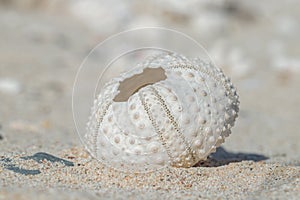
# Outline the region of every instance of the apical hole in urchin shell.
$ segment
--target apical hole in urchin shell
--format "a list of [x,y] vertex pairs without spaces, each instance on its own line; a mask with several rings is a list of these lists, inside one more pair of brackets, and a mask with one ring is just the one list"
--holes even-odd
[[163,68],[159,67],[160,68],[145,68],[142,73],[138,74],[124,80],[125,81],[120,82],[119,88],[117,89],[121,92],[113,99],[113,101],[118,102],[124,102],[128,100],[128,98],[134,94],[140,89],[144,87],[166,79],[165,71]]

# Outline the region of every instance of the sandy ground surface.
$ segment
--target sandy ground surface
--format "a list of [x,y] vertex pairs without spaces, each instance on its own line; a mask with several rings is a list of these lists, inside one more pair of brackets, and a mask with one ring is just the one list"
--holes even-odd
[[[105,166],[90,157],[82,146],[76,132],[73,122],[71,104],[72,88],[77,69],[89,50],[110,34],[91,28],[89,24],[70,15],[53,13],[54,5],[51,10],[37,8],[35,12],[28,8],[0,7],[0,151],[0,199],[177,199],[300,199],[300,134],[299,130],[300,108],[299,104],[300,100],[300,26],[294,21],[300,17],[297,1],[287,1],[291,4],[275,5],[267,1],[261,1],[259,5],[254,4],[239,11],[239,7],[225,8],[239,16],[225,18],[227,25],[225,29],[219,21],[210,21],[204,25],[199,22],[195,25],[192,19],[187,23],[185,15],[175,19],[172,12],[164,13],[162,17],[154,16],[152,20],[188,33],[205,44],[211,55],[232,79],[238,90],[241,102],[240,114],[232,134],[221,148],[206,161],[190,169],[167,168],[154,173],[142,174],[128,174],[116,171]],[[215,34],[198,34],[196,25],[211,28]],[[124,29],[142,23],[134,16],[135,21],[120,27]],[[120,30],[112,29],[114,33]],[[219,28],[224,31],[219,33]]]

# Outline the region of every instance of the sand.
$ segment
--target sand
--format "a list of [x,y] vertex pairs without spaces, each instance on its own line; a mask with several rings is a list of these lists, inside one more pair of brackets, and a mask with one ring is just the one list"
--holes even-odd
[[[299,130],[300,108],[300,68],[298,64],[300,52],[300,26],[291,22],[300,17],[296,7],[297,0],[287,4],[264,2],[249,3],[246,17],[228,16],[225,32],[218,35],[198,34],[197,26],[191,18],[188,24],[172,17],[181,15],[176,12],[152,17],[158,22],[188,33],[197,39],[205,42],[209,51],[216,61],[221,63],[224,70],[238,89],[241,101],[240,114],[230,136],[217,152],[190,169],[168,167],[152,173],[126,173],[115,170],[90,157],[80,142],[72,119],[71,100],[72,88],[77,69],[89,50],[98,42],[108,36],[107,32],[92,29],[84,21],[80,21],[70,14],[54,12],[55,4],[50,9],[38,7],[33,9],[29,6],[24,9],[14,5],[0,6],[0,178],[0,199],[154,199],[300,199],[300,134]],[[123,27],[133,27],[136,15],[131,22]],[[110,27],[112,34],[121,30]],[[136,8],[142,6],[137,3],[129,6]],[[220,54],[225,49],[232,54]],[[206,26],[218,23],[210,21]],[[242,13],[236,12],[238,16]]]

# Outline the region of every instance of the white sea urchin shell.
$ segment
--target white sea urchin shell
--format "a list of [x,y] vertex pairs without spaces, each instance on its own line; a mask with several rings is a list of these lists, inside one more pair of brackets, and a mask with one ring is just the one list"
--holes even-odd
[[95,157],[105,163],[115,167],[138,167],[151,169],[161,166],[190,167],[203,160],[221,144],[230,133],[230,129],[234,124],[239,108],[238,96],[235,89],[229,79],[224,75],[220,69],[209,63],[205,63],[199,59],[190,60],[179,54],[162,54],[146,60],[131,71],[122,74],[105,85],[94,104],[84,140],[90,153]]

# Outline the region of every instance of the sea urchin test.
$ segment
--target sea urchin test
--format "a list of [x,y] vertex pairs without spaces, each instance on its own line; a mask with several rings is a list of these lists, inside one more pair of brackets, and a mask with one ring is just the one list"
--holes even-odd
[[190,59],[178,54],[163,53],[152,57],[137,65],[132,70],[119,75],[105,84],[94,103],[87,127],[87,131],[84,138],[88,151],[96,158],[109,166],[124,170],[153,169],[165,166],[182,167],[191,167],[201,160],[205,160],[210,153],[215,152],[217,147],[223,143],[225,138],[230,134],[239,110],[239,102],[236,90],[230,81],[219,68],[210,63],[205,62],[197,58]]

